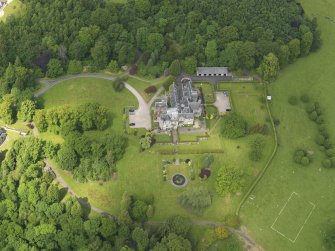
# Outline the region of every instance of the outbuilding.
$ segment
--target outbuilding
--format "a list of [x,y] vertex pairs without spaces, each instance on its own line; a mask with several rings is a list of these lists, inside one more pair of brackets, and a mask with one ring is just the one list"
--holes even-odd
[[211,77],[216,76],[227,77],[231,77],[232,75],[227,67],[197,67],[197,76],[201,76],[204,77],[209,76]]

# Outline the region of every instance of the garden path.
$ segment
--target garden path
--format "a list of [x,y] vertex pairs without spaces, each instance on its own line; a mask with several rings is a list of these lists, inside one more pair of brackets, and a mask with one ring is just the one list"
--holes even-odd
[[[133,128],[144,128],[148,130],[151,129],[150,101],[148,104],[141,95],[136,89],[126,82],[125,82],[125,88],[129,90],[137,99],[139,103],[139,106],[134,115],[132,115],[130,123],[135,123],[135,127],[134,125]],[[46,85],[33,96],[39,97],[47,91],[52,87],[65,81],[68,80],[80,78],[97,78],[109,80],[115,80],[115,77],[103,74],[93,73],[84,73],[82,74],[72,75],[61,77],[55,80],[41,79],[37,80],[42,83]]]

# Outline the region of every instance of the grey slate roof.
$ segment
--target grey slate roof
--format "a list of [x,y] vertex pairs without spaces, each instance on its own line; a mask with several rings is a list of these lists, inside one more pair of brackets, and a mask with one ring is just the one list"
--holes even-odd
[[218,75],[222,75],[226,74],[226,76],[230,76],[231,74],[228,69],[227,67],[197,67],[197,75],[207,74],[206,75],[208,76],[209,74],[214,75],[214,74]]

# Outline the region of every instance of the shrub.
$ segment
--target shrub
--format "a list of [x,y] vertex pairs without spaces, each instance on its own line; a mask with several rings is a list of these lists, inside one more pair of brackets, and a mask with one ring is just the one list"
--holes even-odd
[[309,117],[312,121],[316,121],[318,119],[318,115],[317,115],[316,111],[312,111],[309,115]]
[[318,135],[316,139],[315,140],[317,144],[323,146],[325,142],[325,137],[322,135]]
[[237,114],[233,113],[224,116],[222,120],[221,132],[222,136],[227,138],[234,139],[242,137],[246,135],[247,129],[247,123],[245,119],[241,116]]
[[301,165],[305,166],[309,165],[310,161],[311,160],[307,157],[305,156],[303,157],[302,157],[301,161]]
[[265,135],[268,134],[268,128],[267,124],[262,124],[264,125],[258,124],[257,124],[253,126],[249,129],[249,134],[261,134]]
[[170,76],[164,81],[163,86],[166,91],[168,91],[170,86],[172,85],[175,79],[174,77]]
[[331,143],[330,139],[326,139],[324,143],[324,147],[327,149],[331,149],[333,146],[332,141]]
[[222,240],[228,238],[230,234],[228,230],[225,227],[221,226],[220,227],[216,227],[214,230],[215,235],[217,239],[221,239]]
[[303,94],[300,98],[301,101],[305,103],[308,103],[310,100],[309,96],[307,94]]
[[299,101],[299,99],[295,96],[290,96],[288,99],[289,104],[293,105],[297,105]]
[[334,157],[334,149],[327,149],[325,152],[326,156],[330,158],[333,157]]
[[300,149],[296,150],[296,151],[294,155],[294,159],[295,163],[305,166],[309,165],[311,161],[311,157],[309,155],[307,151]]
[[274,117],[273,120],[275,126],[279,126],[280,124],[280,120],[279,119]]
[[331,159],[324,159],[322,162],[323,167],[327,168],[331,168],[332,167],[332,163]]
[[125,87],[125,85],[123,81],[121,80],[123,79],[117,78],[116,78],[113,83],[113,89],[117,92],[121,92]]
[[324,123],[324,119],[323,116],[319,116],[316,121],[318,124],[323,124]]
[[83,67],[81,61],[74,60],[70,60],[69,62],[68,69],[68,74],[79,74],[83,71]]
[[313,103],[309,103],[306,105],[306,109],[307,113],[311,113],[311,112],[315,111],[315,104]]
[[323,241],[325,245],[325,247],[329,250],[334,250],[335,248],[335,227],[332,227],[332,228],[326,231],[325,236]]
[[262,154],[264,147],[264,142],[262,138],[258,137],[251,141],[250,146],[251,149],[249,153],[249,159],[253,161],[257,161],[261,160],[262,156]]
[[207,188],[203,187],[193,187],[195,188],[190,188],[185,191],[178,197],[178,201],[183,208],[188,208],[192,209],[192,211],[198,215],[201,215],[206,208],[210,206],[212,202],[210,194]]
[[216,191],[219,195],[223,195],[227,193],[234,193],[238,191],[242,188],[243,183],[242,179],[242,175],[241,171],[233,168],[224,166],[219,169],[217,176],[215,185],[216,189]]
[[148,94],[156,93],[157,91],[157,90],[156,86],[150,86],[148,87],[143,91]]
[[201,179],[207,178],[210,177],[211,173],[210,169],[206,168],[202,168],[200,173],[199,176]]

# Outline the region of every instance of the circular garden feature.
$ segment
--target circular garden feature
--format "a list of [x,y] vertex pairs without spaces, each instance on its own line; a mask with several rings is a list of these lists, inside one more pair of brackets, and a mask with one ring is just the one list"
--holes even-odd
[[182,188],[186,186],[188,182],[187,178],[184,175],[180,174],[175,174],[172,178],[171,182],[172,182],[173,185],[177,187]]

